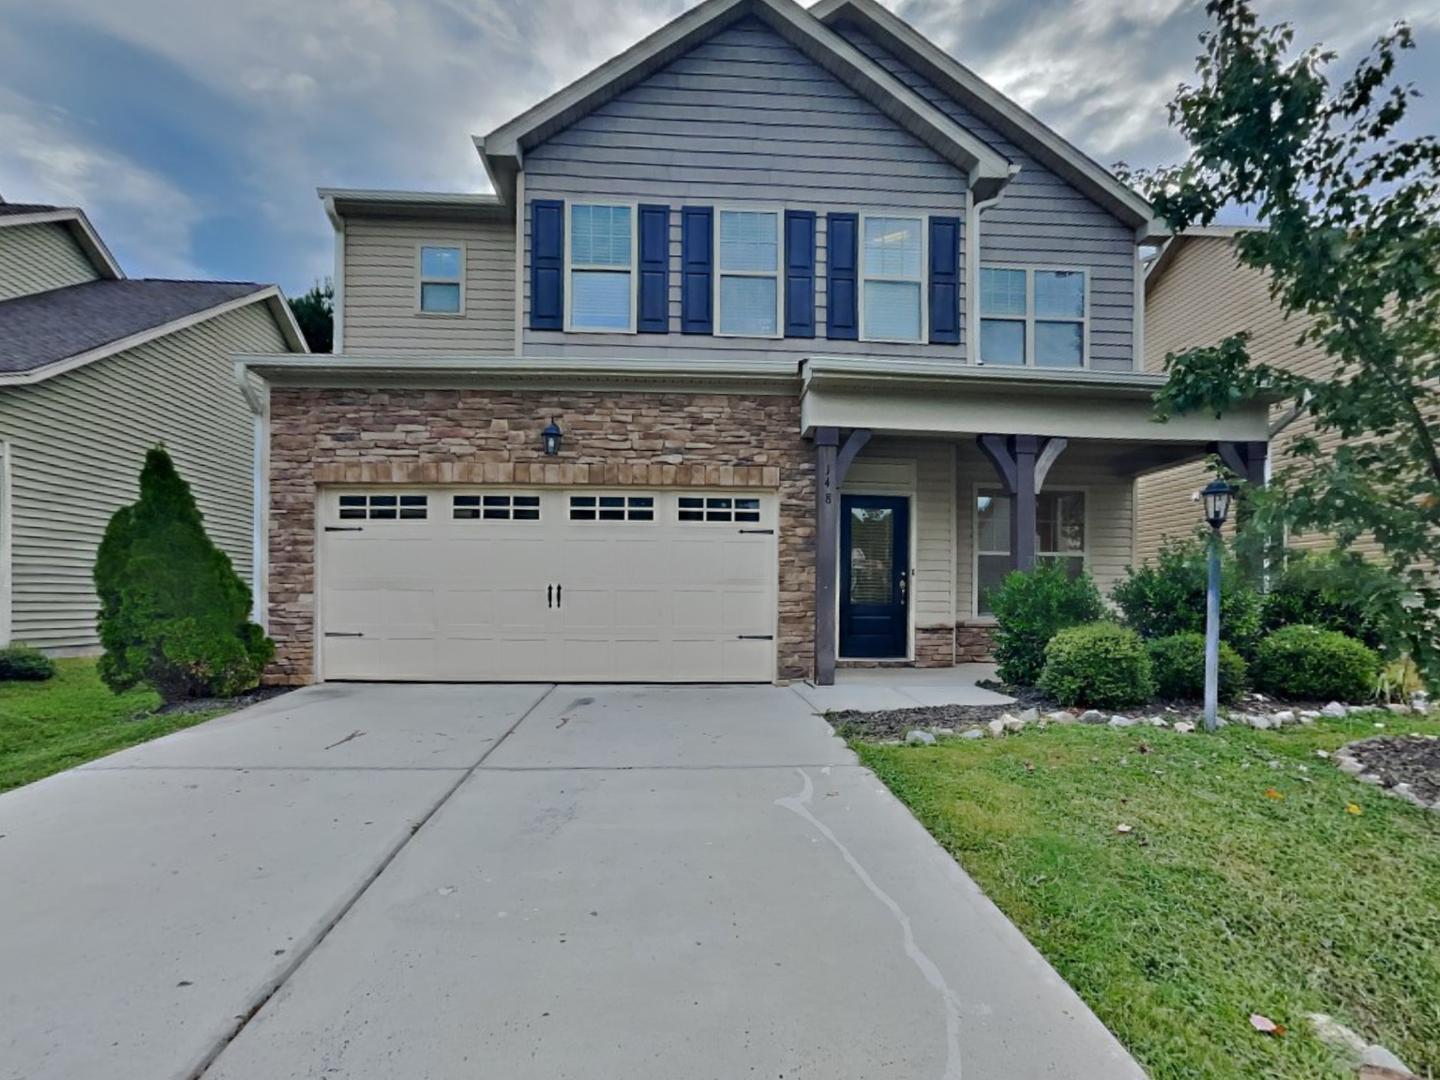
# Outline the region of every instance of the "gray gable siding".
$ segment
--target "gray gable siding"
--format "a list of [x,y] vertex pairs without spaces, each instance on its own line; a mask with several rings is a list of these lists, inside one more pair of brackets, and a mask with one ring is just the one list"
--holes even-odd
[[1102,370],[1134,370],[1135,241],[1134,232],[1038,162],[928,80],[899,61],[857,28],[842,23],[836,31],[912,90],[1022,168],[999,203],[981,214],[981,262],[990,263],[1079,266],[1089,270],[1091,367]]
[[97,279],[99,275],[64,223],[47,222],[27,225],[16,225],[0,228],[0,301],[47,291]]
[[671,335],[570,334],[529,330],[529,273],[522,280],[525,354],[538,356],[593,355],[648,357],[672,354],[677,348],[712,357],[770,358],[790,365],[798,355],[819,353],[947,357],[963,362],[964,345],[896,345],[825,340],[825,213],[848,209],[963,216],[966,180],[960,171],[755,19],[731,26],[526,154],[524,184],[527,209],[520,224],[529,261],[529,200],[539,198],[665,203],[672,207],[670,297],[671,326],[680,322],[680,207],[685,204],[806,209],[817,211],[817,338],[813,340]]

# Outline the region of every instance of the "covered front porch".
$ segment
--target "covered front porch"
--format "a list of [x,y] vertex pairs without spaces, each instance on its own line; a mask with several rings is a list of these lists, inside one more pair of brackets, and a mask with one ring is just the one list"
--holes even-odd
[[1247,483],[1263,483],[1267,425],[1266,407],[1260,403],[1221,418],[1190,416],[1155,423],[1152,398],[1164,378],[1145,374],[958,367],[933,364],[818,358],[805,363],[800,411],[806,435],[814,442],[817,471],[816,510],[815,683],[833,686],[837,667],[944,667],[988,658],[991,626],[986,594],[1013,569],[1027,569],[1038,559],[1056,559],[1089,572],[1105,594],[1134,560],[1136,477],[1215,452]]

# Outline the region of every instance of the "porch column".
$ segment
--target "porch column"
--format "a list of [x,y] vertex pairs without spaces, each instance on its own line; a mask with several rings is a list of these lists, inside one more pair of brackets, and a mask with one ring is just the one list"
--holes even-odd
[[1010,546],[1012,567],[1017,570],[1028,570],[1034,567],[1036,557],[1037,497],[1051,466],[1068,443],[1063,437],[1046,439],[1032,435],[982,435],[977,440],[980,448],[995,469],[1003,488],[1011,501],[1010,528]]
[[1211,452],[1217,454],[1225,465],[1248,485],[1257,488],[1265,486],[1266,461],[1268,454],[1268,443],[1256,441],[1250,442],[1223,441],[1212,444],[1210,448]]
[[849,467],[870,437],[870,430],[858,429],[851,431],[842,448],[837,427],[817,428],[814,437],[816,452],[816,562],[815,595],[815,681],[817,685],[834,685],[838,636],[837,621],[838,550],[840,527],[840,490]]

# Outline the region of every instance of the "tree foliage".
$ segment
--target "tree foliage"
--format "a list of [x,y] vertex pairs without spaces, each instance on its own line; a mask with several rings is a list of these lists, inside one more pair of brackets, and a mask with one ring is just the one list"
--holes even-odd
[[249,618],[251,594],[245,582],[236,574],[227,555],[210,541],[190,490],[163,447],[149,450],[140,478],[140,500],[115,512],[99,547],[94,575],[100,606],[98,629],[104,652],[97,667],[102,678],[117,694],[143,683],[151,685],[166,701],[213,695],[229,696],[253,687],[275,651],[273,644]]
[[330,353],[333,349],[334,293],[332,281],[327,278],[322,282],[317,280],[308,291],[299,297],[289,298],[288,302],[309,348],[313,353]]
[[[1433,564],[1440,527],[1440,242],[1440,144],[1433,135],[1408,135],[1404,122],[1415,91],[1395,78],[1397,60],[1414,45],[1410,28],[1401,22],[1382,36],[1346,79],[1331,81],[1334,53],[1315,47],[1296,52],[1290,26],[1261,27],[1247,0],[1209,0],[1196,85],[1182,86],[1170,108],[1171,120],[1191,145],[1185,164],[1135,177],[1174,230],[1212,223],[1224,207],[1248,207],[1264,227],[1237,237],[1238,260],[1269,275],[1274,302],[1306,326],[1300,341],[1315,343],[1334,360],[1334,371],[1307,376],[1251,358],[1244,327],[1217,344],[1168,356],[1169,383],[1156,402],[1160,417],[1201,410],[1218,414],[1255,397],[1279,399],[1313,420],[1313,433],[1296,439],[1288,456],[1276,464],[1270,489],[1253,497],[1254,533],[1275,536],[1280,528],[1333,533],[1341,547],[1372,534],[1383,550],[1391,592],[1372,603],[1387,641],[1408,650],[1433,686],[1440,686],[1440,595]],[[1339,448],[1323,448],[1317,435],[1341,436]]]

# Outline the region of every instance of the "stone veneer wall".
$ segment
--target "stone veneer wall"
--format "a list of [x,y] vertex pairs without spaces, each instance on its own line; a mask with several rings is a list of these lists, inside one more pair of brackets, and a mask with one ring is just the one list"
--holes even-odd
[[[771,489],[779,494],[778,669],[782,679],[809,678],[813,671],[814,521],[815,474],[813,449],[800,436],[799,401],[792,396],[575,391],[512,391],[469,389],[346,389],[274,387],[271,396],[269,568],[269,629],[278,651],[266,681],[294,685],[312,682],[314,667],[314,571],[316,489],[325,484],[522,484]],[[546,458],[540,450],[539,432],[553,416],[566,434],[561,455]]]
[[956,626],[955,637],[955,659],[956,663],[981,662],[989,662],[993,660],[993,624],[969,624],[961,623]]

